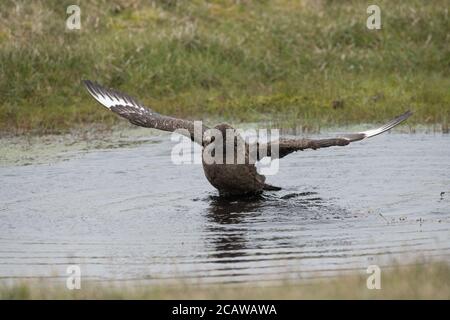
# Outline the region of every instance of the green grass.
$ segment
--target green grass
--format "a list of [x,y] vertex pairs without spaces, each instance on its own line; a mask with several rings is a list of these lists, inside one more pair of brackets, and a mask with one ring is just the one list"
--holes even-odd
[[[382,13],[382,29],[377,31],[366,29],[367,7],[372,2],[360,1],[304,0],[246,1],[165,1],[122,0],[108,1],[7,0],[0,2],[0,131],[12,133],[35,132],[61,132],[76,126],[92,123],[114,124],[118,119],[94,103],[81,85],[80,79],[91,79],[135,96],[158,112],[191,118],[210,118],[231,121],[282,121],[288,125],[309,126],[345,125],[353,123],[383,121],[410,108],[416,113],[408,122],[412,127],[417,124],[434,125],[448,132],[450,117],[450,27],[448,0],[377,1]],[[78,31],[65,31],[66,6],[78,2],[82,11],[82,29]],[[333,109],[333,101],[343,101],[343,108]]]
[[147,285],[143,284],[125,285],[98,284],[90,282],[82,282],[80,290],[66,290],[64,280],[58,284],[35,281],[24,281],[11,284],[0,283],[0,299],[450,299],[450,268],[448,264],[442,263],[429,263],[410,266],[397,266],[381,272],[381,290],[368,290],[366,284],[368,275],[364,273],[345,275],[338,277],[300,283],[289,281],[283,282],[276,285],[267,286],[245,284],[241,285],[203,285],[183,283],[178,283],[167,285]]

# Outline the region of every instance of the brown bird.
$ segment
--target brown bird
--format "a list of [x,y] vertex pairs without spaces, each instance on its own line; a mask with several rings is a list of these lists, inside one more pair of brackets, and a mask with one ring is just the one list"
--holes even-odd
[[[361,132],[346,134],[334,138],[316,139],[294,138],[281,138],[276,142],[269,142],[265,144],[256,144],[256,154],[249,151],[253,145],[248,143],[236,132],[234,128],[226,124],[220,124],[213,128],[222,134],[223,139],[216,139],[215,135],[210,134],[211,129],[203,125],[196,127],[193,121],[176,118],[159,114],[146,107],[130,96],[111,89],[104,88],[98,84],[84,79],[85,85],[91,95],[102,105],[120,116],[125,118],[135,125],[172,132],[183,128],[180,132],[203,147],[202,163],[205,175],[209,182],[219,191],[220,195],[249,195],[261,193],[265,190],[280,190],[281,188],[265,184],[265,176],[257,172],[255,162],[266,156],[273,158],[282,158],[293,152],[308,149],[316,149],[334,146],[344,146],[356,141],[375,136],[391,129],[411,116],[412,112],[408,111],[390,121],[383,126],[379,128]],[[214,156],[215,147],[221,147],[223,151],[223,159],[227,159],[227,145],[231,144],[233,155],[232,161],[212,162],[207,158],[208,153],[204,150],[212,150],[211,155]],[[239,145],[244,147],[245,162],[239,162],[237,158]],[[227,133],[230,129],[235,133],[232,141],[227,141]],[[260,154],[259,150],[267,150]],[[275,150],[278,146],[278,155]]]

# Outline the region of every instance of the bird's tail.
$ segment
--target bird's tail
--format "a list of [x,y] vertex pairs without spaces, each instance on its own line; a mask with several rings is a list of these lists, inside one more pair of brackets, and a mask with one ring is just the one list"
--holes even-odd
[[270,191],[280,191],[282,188],[274,186],[268,184],[264,184],[263,189],[263,190]]

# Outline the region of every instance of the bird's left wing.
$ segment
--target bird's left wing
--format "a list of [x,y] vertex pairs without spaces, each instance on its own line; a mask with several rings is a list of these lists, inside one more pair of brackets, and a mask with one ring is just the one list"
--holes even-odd
[[[412,115],[412,111],[407,111],[388,122],[384,125],[378,128],[361,132],[345,134],[334,138],[314,139],[283,138],[280,138],[278,144],[279,152],[278,157],[281,158],[293,152],[308,149],[316,149],[334,146],[344,146],[349,144],[352,142],[361,140],[375,136],[385,132],[391,129],[406,120]],[[261,150],[267,150],[267,154],[258,155],[258,160],[266,155],[273,158],[277,158],[271,151],[272,148],[276,142],[272,142],[259,147],[264,148]]]
[[[179,132],[181,133],[186,132],[184,135],[188,136],[191,140],[203,145],[203,134],[208,128],[202,125],[197,129],[193,121],[171,117],[159,114],[148,108],[133,98],[125,94],[112,89],[107,89],[94,82],[85,79],[83,82],[92,97],[105,107],[122,117],[128,119],[131,123],[139,126],[158,129],[160,130],[173,132],[179,129],[185,129]],[[196,129],[200,132],[195,132]]]

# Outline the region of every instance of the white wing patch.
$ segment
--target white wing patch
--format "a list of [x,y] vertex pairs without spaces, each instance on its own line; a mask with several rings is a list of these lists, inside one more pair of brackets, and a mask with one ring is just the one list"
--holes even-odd
[[413,114],[411,111],[408,111],[402,114],[403,115],[398,116],[387,123],[383,126],[379,128],[365,131],[360,134],[364,134],[366,138],[372,137],[378,135],[387,131],[393,128],[407,119]]
[[378,128],[365,131],[352,134],[346,134],[339,138],[341,138],[345,139],[351,142],[356,141],[357,141],[375,136],[385,132],[393,128],[401,123],[407,119],[413,114],[411,111],[407,111],[393,119],[381,127]]
[[131,97],[125,94],[116,91],[111,89],[106,89],[98,84],[88,80],[83,80],[84,83],[88,91],[94,99],[95,99],[106,108],[110,109],[113,107],[127,107],[135,109],[139,112],[144,112],[149,111],[141,105],[141,104]]

